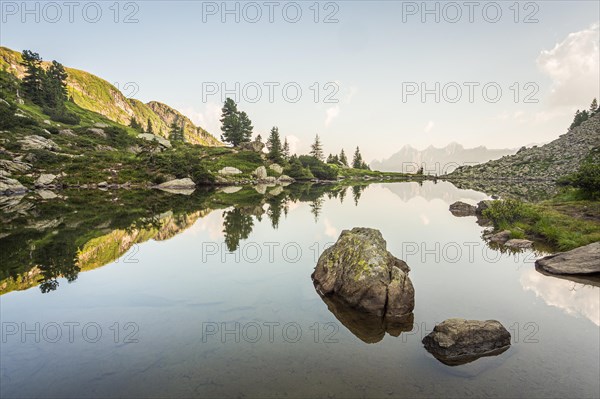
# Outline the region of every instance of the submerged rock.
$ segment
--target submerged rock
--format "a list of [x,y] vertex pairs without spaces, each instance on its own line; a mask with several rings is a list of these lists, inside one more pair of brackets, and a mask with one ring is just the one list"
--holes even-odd
[[390,322],[401,322],[411,316],[414,308],[414,289],[411,281],[408,276],[409,268],[405,262],[393,256],[386,248],[386,243],[381,234],[378,230],[367,228],[355,228],[351,230],[344,230],[334,245],[324,251],[320,257],[312,277],[317,291],[323,296],[333,296],[341,300],[351,308],[365,312]]
[[450,205],[449,209],[452,214],[457,217],[475,216],[477,208],[475,206],[459,201]]
[[495,320],[478,321],[455,318],[446,320],[435,326],[433,331],[425,337],[422,341],[426,349],[436,357],[441,362],[448,365],[458,365],[468,363],[484,356],[492,356],[497,355],[507,350],[510,345],[511,335],[501,323]]
[[589,274],[600,273],[600,242],[596,242],[586,246],[580,247],[570,251],[556,254],[545,257],[536,261],[536,267],[552,274]]

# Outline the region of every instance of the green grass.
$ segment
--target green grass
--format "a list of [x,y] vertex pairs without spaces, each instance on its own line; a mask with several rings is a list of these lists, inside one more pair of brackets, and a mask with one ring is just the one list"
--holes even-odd
[[[591,201],[567,200],[558,197],[555,199],[538,203],[524,203],[514,200],[497,201],[483,214],[493,222],[495,230],[509,230],[512,238],[529,238],[535,240],[542,240],[553,248],[562,251],[566,251],[595,242],[600,240],[600,204]],[[572,194],[564,194],[568,197],[574,196]]]

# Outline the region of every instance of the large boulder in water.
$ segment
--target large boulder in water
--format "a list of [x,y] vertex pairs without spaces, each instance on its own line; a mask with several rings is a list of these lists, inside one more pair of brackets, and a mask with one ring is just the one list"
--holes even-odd
[[510,345],[511,335],[501,323],[495,320],[478,321],[455,318],[446,320],[435,326],[433,331],[422,340],[425,347],[437,359],[447,365],[458,365],[470,362],[484,356],[492,356],[497,355],[507,350]]
[[536,261],[536,268],[537,268],[552,274],[591,274],[600,273],[600,242],[596,242],[586,246],[580,247],[570,251],[548,256]]
[[386,319],[389,323],[394,321],[401,322],[410,317],[414,308],[414,289],[408,274],[410,269],[405,262],[393,256],[386,248],[386,242],[378,230],[367,228],[355,228],[351,230],[344,230],[334,245],[324,251],[320,257],[312,277],[316,287],[320,294],[324,296],[332,295],[342,300],[350,307]]

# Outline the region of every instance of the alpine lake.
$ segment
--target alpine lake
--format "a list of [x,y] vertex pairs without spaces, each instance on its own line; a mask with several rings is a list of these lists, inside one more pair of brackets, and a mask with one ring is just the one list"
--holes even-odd
[[[600,397],[600,284],[595,280],[557,278],[536,272],[534,261],[547,253],[541,245],[518,253],[488,246],[474,217],[454,217],[448,207],[457,200],[473,204],[490,197],[484,187],[458,187],[446,181],[420,182],[340,184],[296,184],[267,188],[264,194],[249,186],[197,190],[190,196],[155,191],[117,190],[64,190],[56,198],[42,199],[34,192],[22,197],[0,197],[1,230],[0,305],[2,336],[0,355],[0,396],[5,397],[404,397]],[[317,294],[311,276],[322,250],[336,241],[342,230],[366,226],[380,230],[391,253],[408,264],[415,291],[414,321],[401,330],[389,331],[376,320],[363,319]],[[511,347],[503,353],[455,366],[443,364],[425,350],[421,341],[436,324],[453,317],[500,321],[511,333]],[[543,191],[527,186],[527,193],[510,194],[544,196]]]

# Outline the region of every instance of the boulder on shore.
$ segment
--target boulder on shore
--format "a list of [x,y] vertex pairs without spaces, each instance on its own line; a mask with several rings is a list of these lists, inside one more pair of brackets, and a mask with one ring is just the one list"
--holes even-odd
[[442,363],[453,366],[468,363],[484,356],[495,356],[507,350],[511,343],[511,335],[501,323],[495,320],[489,320],[483,321],[455,318],[446,320],[435,326],[433,331],[425,337],[422,341],[426,349]]
[[265,167],[264,166],[260,166],[251,174],[260,180],[265,179],[267,176],[267,171]]
[[591,274],[600,273],[600,242],[596,242],[570,251],[547,256],[536,261],[535,267],[552,274]]
[[254,140],[254,141],[242,143],[239,145],[239,149],[242,150],[252,151],[260,153],[266,145],[260,141]]
[[270,165],[269,164],[269,168],[273,171],[278,174],[282,174],[283,172],[283,167],[275,163],[274,163]]
[[477,208],[475,206],[459,201],[458,201],[450,205],[449,209],[452,214],[457,217],[475,216]]
[[234,167],[225,167],[220,170],[217,172],[221,175],[227,176],[229,175],[233,175],[242,174],[242,171]]
[[189,195],[193,193],[196,187],[195,183],[189,178],[185,178],[181,179],[177,179],[169,181],[159,184],[156,188],[170,193],[177,194]]
[[367,228],[354,228],[350,230],[344,230],[335,244],[324,251],[319,259],[312,277],[317,291],[323,296],[334,296],[344,301],[349,307],[383,318],[389,322],[402,322],[411,317],[414,306],[414,289],[408,274],[410,269],[405,262],[393,256],[386,248],[386,242],[378,230]]
[[5,171],[0,171],[0,194],[19,194],[27,192],[27,188],[21,184],[18,180],[11,178],[9,174],[4,172]]
[[56,175],[52,174],[41,174],[35,182],[35,186],[37,187],[41,187],[50,185],[54,182],[57,177]]
[[523,239],[509,239],[504,245],[507,247],[515,249],[525,249],[532,248],[533,246],[533,242],[529,240]]

